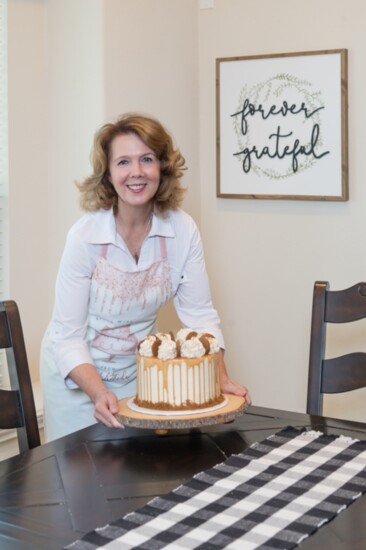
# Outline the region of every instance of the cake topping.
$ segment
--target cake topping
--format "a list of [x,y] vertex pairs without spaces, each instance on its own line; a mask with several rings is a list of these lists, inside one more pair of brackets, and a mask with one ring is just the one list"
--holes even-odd
[[158,355],[157,353],[158,358],[164,360],[176,358],[177,354],[177,349],[175,341],[166,338],[165,340],[164,338],[158,348]]
[[156,337],[154,343],[153,341],[151,352],[152,350],[152,356],[157,357],[160,346],[162,342],[163,341],[159,339],[161,338]]
[[189,358],[200,357],[206,354],[205,348],[201,341],[198,337],[192,337],[184,342],[181,346],[181,357],[185,357]]
[[209,344],[209,350],[207,353],[213,354],[218,352],[220,348],[217,340],[212,334],[206,333],[204,333],[199,335],[202,338],[204,338],[208,340]]
[[174,336],[172,332],[168,332],[170,333],[157,333],[156,336],[158,338],[162,341],[167,340],[174,340]]
[[138,351],[141,356],[150,357],[157,357],[162,360],[183,357],[189,358],[200,357],[209,354],[218,353],[219,347],[217,340],[212,334],[206,333],[198,333],[188,328],[179,330],[175,339],[173,333],[159,333],[145,337],[140,343],[138,347]]
[[156,341],[156,337],[154,335],[151,335],[144,337],[140,342],[138,346],[138,351],[141,356],[150,357],[154,356],[153,355],[152,347],[155,341]]
[[206,336],[202,335],[199,339],[205,350],[205,354],[209,354],[210,352],[210,344],[208,339]]

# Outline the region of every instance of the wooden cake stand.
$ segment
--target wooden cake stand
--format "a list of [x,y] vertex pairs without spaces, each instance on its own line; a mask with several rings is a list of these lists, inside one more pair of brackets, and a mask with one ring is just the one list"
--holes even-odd
[[130,396],[119,401],[119,411],[115,416],[118,421],[127,426],[144,429],[151,429],[155,430],[157,434],[164,435],[170,429],[184,429],[226,423],[230,422],[243,414],[247,406],[245,398],[229,394],[223,394],[227,401],[224,406],[215,410],[192,414],[170,415],[148,414],[138,411],[133,410],[127,405],[131,398]]

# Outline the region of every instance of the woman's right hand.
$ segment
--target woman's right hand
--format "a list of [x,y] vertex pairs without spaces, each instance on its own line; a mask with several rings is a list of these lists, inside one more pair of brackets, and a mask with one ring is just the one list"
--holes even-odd
[[118,401],[116,395],[112,392],[106,389],[100,392],[96,397],[94,403],[95,405],[94,416],[98,422],[100,422],[110,428],[125,428],[120,422],[118,422],[114,415],[118,412]]
[[94,365],[87,363],[76,366],[69,375],[72,380],[89,396],[95,407],[94,412],[94,416],[97,421],[102,423],[108,427],[117,428],[125,428],[121,423],[117,421],[114,415],[118,412],[118,401],[117,396],[106,388],[97,371]]

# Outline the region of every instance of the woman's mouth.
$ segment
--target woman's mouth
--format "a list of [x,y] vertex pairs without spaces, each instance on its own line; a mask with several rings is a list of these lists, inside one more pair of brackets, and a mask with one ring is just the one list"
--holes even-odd
[[131,190],[135,192],[140,191],[145,188],[146,184],[131,184],[126,186]]

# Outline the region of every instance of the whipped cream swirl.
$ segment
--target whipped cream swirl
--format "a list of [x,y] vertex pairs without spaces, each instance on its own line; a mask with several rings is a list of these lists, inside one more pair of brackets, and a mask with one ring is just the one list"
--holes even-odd
[[189,328],[185,328],[178,331],[175,339],[173,333],[158,333],[154,335],[149,335],[142,339],[138,347],[138,352],[141,356],[150,357],[157,357],[162,360],[173,359],[177,357],[183,357],[190,358],[201,357],[207,354],[213,354],[219,352],[219,346],[216,338],[212,335],[208,333],[198,333]]

